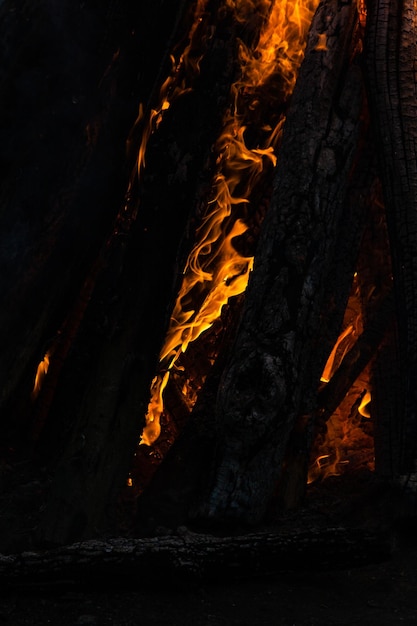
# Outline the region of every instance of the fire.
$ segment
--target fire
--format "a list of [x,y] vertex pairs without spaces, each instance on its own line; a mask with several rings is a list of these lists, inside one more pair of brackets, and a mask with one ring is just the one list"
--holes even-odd
[[371,414],[369,409],[369,405],[371,401],[372,397],[370,391],[367,390],[365,393],[364,397],[363,397],[359,406],[358,409],[359,414],[363,416],[363,417],[370,418]]
[[[236,21],[244,23],[260,14],[266,16],[258,43],[252,50],[241,42],[239,52],[241,74],[232,87],[230,108],[224,120],[223,131],[215,146],[218,170],[213,183],[213,194],[196,234],[196,243],[189,256],[183,274],[183,281],[175,304],[166,338],[160,356],[160,371],[153,380],[145,427],[141,439],[142,444],[152,445],[160,435],[160,417],[163,411],[163,393],[170,376],[178,367],[178,360],[192,341],[196,341],[219,317],[223,308],[230,298],[245,291],[254,258],[242,256],[233,245],[233,240],[247,231],[244,208],[250,201],[251,192],[260,179],[267,163],[276,164],[276,150],[284,119],[283,114],[274,120],[274,124],[263,123],[263,145],[250,146],[247,137],[247,129],[251,121],[262,115],[262,108],[267,106],[272,97],[268,90],[269,83],[278,75],[281,91],[279,96],[281,104],[291,94],[302,58],[307,33],[315,6],[312,0],[291,0],[280,2],[245,0],[227,0],[227,6],[233,9]],[[139,157],[139,169],[145,163],[144,150]],[[186,387],[184,393],[190,403],[189,393]]]
[[[327,361],[320,380],[326,383],[330,380],[334,372],[339,361],[342,361],[344,356],[347,352],[348,348],[347,342],[344,342],[345,339],[355,337],[354,327],[351,323],[339,336],[337,340]],[[341,355],[340,353],[340,348],[344,341],[343,352]],[[338,355],[339,357],[338,361],[335,360]]]
[[48,371],[50,362],[50,358],[51,354],[48,350],[38,365],[36,374],[33,388],[31,396],[33,401],[37,398],[42,387],[43,383]]
[[330,476],[340,475],[348,469],[352,471],[364,468],[374,470],[372,423],[371,414],[369,410],[369,403],[371,399],[371,393],[362,387],[369,382],[369,370],[366,370],[363,375],[355,384],[350,391],[345,400],[328,421],[325,435],[317,437],[315,448],[317,456],[309,468],[308,483],[311,483],[318,479],[322,480]]
[[[328,421],[326,425],[327,429],[324,434],[318,435],[314,448],[313,455],[315,459],[309,469],[308,483],[331,476],[339,475],[348,467],[366,467],[373,470],[374,460],[369,456],[373,448],[371,412],[369,408],[371,400],[371,392],[369,389],[370,369],[368,365],[349,391],[342,403]],[[344,318],[344,328],[340,334],[326,364],[320,381],[326,384],[331,380],[334,373],[342,362],[345,355],[352,347],[362,331],[362,321],[361,298],[357,274],[355,274],[351,293]]]

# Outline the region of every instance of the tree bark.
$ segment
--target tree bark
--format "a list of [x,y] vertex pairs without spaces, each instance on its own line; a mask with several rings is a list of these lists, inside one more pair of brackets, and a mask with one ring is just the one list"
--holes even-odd
[[387,221],[391,247],[399,337],[400,390],[396,400],[397,410],[395,419],[400,427],[400,454],[399,473],[404,474],[415,471],[417,455],[417,270],[417,110],[415,60],[417,55],[417,35],[415,19],[415,5],[412,1],[376,0],[370,4],[367,21],[366,53],[370,108],[376,138],[379,148],[381,175],[387,215]]
[[[319,6],[309,35],[305,60],[302,65],[287,117],[275,181],[272,203],[263,225],[253,273],[247,291],[243,316],[230,360],[224,371],[217,399],[217,447],[214,471],[207,492],[203,494],[199,514],[204,518],[219,521],[240,521],[257,524],[264,515],[278,479],[288,438],[298,414],[306,376],[305,365],[309,360],[310,340],[320,329],[320,313],[329,267],[341,223],[347,182],[357,138],[362,96],[361,80],[356,67],[349,66],[352,36],[356,21],[356,10],[352,4],[329,2]],[[317,46],[321,32],[327,35],[326,49]]]

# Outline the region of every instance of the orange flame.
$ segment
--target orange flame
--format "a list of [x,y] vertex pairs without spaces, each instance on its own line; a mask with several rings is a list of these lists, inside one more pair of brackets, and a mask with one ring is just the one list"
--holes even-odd
[[363,416],[363,417],[370,418],[371,414],[369,409],[369,405],[371,401],[372,397],[370,392],[367,390],[364,395],[358,408],[358,410],[359,414]]
[[38,365],[33,388],[31,395],[33,401],[38,397],[49,368],[50,358],[51,354],[48,350]]
[[[233,239],[247,230],[247,225],[236,217],[236,207],[249,202],[248,197],[263,171],[266,159],[276,164],[274,150],[282,130],[283,116],[277,123],[275,128],[265,127],[266,138],[263,147],[248,148],[245,138],[245,113],[257,108],[261,95],[260,87],[266,84],[275,74],[279,74],[284,84],[283,91],[287,97],[292,92],[303,53],[307,32],[313,14],[314,0],[290,0],[274,3],[256,48],[252,50],[241,43],[239,53],[241,76],[232,87],[231,94],[232,105],[224,121],[224,129],[216,144],[218,169],[214,182],[213,200],[209,203],[196,237],[197,242],[190,254],[185,267],[183,281],[174,309],[164,345],[160,354],[161,370],[152,383],[151,396],[141,443],[151,445],[160,435],[160,417],[163,411],[163,393],[170,375],[181,353],[219,318],[223,307],[231,297],[241,294],[246,287],[254,259],[241,256],[233,246]],[[234,10],[236,20],[245,23],[253,13],[255,5],[259,11],[260,2],[227,0],[227,5]],[[198,310],[186,305],[197,290],[199,296],[197,300],[202,303]],[[270,8],[271,2],[264,2],[265,14]]]

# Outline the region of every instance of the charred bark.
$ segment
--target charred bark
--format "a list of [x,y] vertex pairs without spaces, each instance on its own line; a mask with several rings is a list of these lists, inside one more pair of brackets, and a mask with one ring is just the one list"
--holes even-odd
[[[348,177],[357,140],[359,115],[362,98],[361,78],[357,68],[349,65],[352,35],[356,22],[356,11],[354,5],[331,2],[320,5],[313,22],[308,41],[305,61],[302,65],[286,122],[271,207],[264,221],[253,272],[247,291],[243,316],[230,359],[223,375],[217,400],[217,445],[214,475],[200,507],[201,517],[219,521],[235,520],[257,523],[264,515],[279,475],[287,441],[299,412],[313,336],[319,331],[319,318],[328,272],[341,222]],[[326,47],[318,46],[319,35],[326,33]],[[300,150],[300,127],[304,132],[304,150]]]
[[372,120],[379,149],[381,176],[385,201],[393,267],[395,295],[398,322],[400,382],[395,420],[400,426],[400,454],[399,473],[404,474],[415,471],[417,449],[417,289],[417,109],[415,63],[417,52],[417,39],[414,3],[407,1],[377,0],[370,5],[367,22],[366,57]]

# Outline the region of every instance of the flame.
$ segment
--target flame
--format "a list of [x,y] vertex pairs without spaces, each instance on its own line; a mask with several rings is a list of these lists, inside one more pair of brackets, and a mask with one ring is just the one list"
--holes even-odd
[[[345,327],[340,334],[329,356],[320,379],[321,382],[328,383],[347,352],[352,347],[362,331],[362,314],[360,306],[360,302],[361,298],[357,272],[355,272],[353,279],[353,283],[349,300],[345,314],[343,323]],[[367,296],[370,298],[371,294]]]
[[334,454],[323,454],[318,456],[309,471],[307,483],[310,484],[320,477],[322,480],[330,476],[337,476],[341,474],[341,466],[349,464],[349,460],[341,460],[340,448],[336,448]]
[[38,397],[49,368],[51,354],[48,350],[38,365],[33,388],[31,395],[32,400],[34,400]]
[[363,417],[370,418],[371,414],[368,406],[370,403],[372,398],[371,393],[367,390],[364,395],[358,408],[358,410],[359,414],[363,416]]
[[[346,337],[353,335],[354,331],[353,325],[349,325],[339,336],[337,340],[327,361],[320,380],[323,382],[328,383],[332,376],[335,370],[336,357],[339,350],[340,346]],[[340,359],[341,361],[348,350],[346,346]]]
[[[226,5],[232,9],[237,22],[245,23],[259,12],[269,16],[261,32],[258,44],[252,50],[241,42],[239,48],[240,76],[231,89],[231,106],[224,120],[223,131],[215,146],[218,170],[213,183],[213,198],[209,203],[196,234],[196,243],[189,256],[184,271],[183,281],[175,304],[165,342],[160,355],[160,371],[154,379],[151,389],[151,398],[140,443],[150,445],[160,436],[160,417],[163,411],[163,394],[171,372],[178,366],[177,361],[188,346],[210,328],[230,298],[244,292],[253,263],[253,258],[240,255],[233,245],[233,239],[246,232],[248,228],[242,216],[242,208],[248,203],[251,191],[262,175],[266,163],[276,164],[275,150],[281,133],[284,117],[280,117],[273,127],[266,124],[263,129],[265,134],[264,145],[251,147],[247,143],[246,134],[248,119],[260,109],[265,99],[271,101],[271,95],[262,91],[274,77],[279,74],[282,87],[281,101],[289,96],[295,84],[297,72],[302,59],[308,28],[311,22],[315,2],[310,0],[291,0],[275,3],[250,0],[227,0]],[[145,164],[144,150],[138,160],[139,168]],[[188,395],[186,387],[183,392]]]
[[172,54],[170,58],[171,62],[171,72],[162,84],[159,94],[158,105],[150,110],[147,116],[145,116],[143,104],[140,104],[138,117],[134,126],[135,130],[139,125],[143,125],[142,137],[137,159],[136,166],[137,174],[139,178],[146,164],[145,157],[149,139],[161,123],[164,112],[168,110],[175,99],[191,90],[190,84],[193,77],[199,73],[200,67],[200,62],[203,54],[193,54],[196,40],[198,36],[198,30],[203,18],[208,0],[198,0],[195,11],[193,23],[188,36],[188,43],[178,59]]

